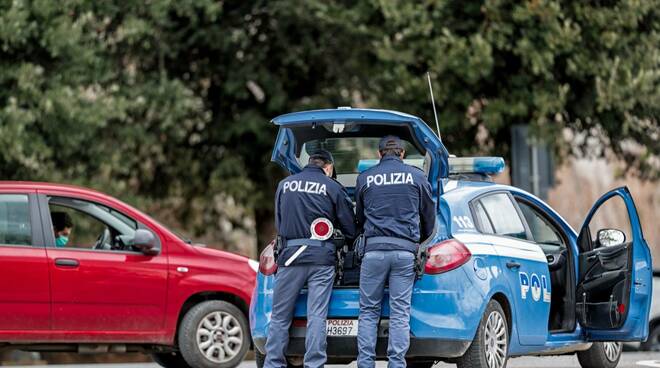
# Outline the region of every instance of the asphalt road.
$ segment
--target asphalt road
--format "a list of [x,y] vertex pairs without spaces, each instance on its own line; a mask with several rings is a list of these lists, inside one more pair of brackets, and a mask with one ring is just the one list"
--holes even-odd
[[[579,368],[580,366],[575,356],[561,356],[559,357],[528,357],[516,358],[509,360],[508,368],[568,368],[572,367]],[[660,353],[657,352],[653,353],[624,353],[618,367],[621,368],[633,368],[656,367],[660,368]],[[154,364],[135,363],[137,364],[105,364],[83,365],[57,365],[57,368],[158,368],[159,366]],[[246,361],[241,364],[240,368],[256,368],[255,361]],[[440,363],[433,368],[445,368],[454,367],[454,365],[444,364]],[[379,362],[376,368],[386,368],[386,362]],[[336,368],[345,366],[337,365],[330,365],[326,367]],[[46,366],[29,366],[29,368],[42,367]],[[356,367],[355,362],[348,367]]]

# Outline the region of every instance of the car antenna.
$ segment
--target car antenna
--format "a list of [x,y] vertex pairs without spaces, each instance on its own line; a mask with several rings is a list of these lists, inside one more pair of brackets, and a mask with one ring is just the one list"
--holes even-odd
[[441,138],[439,125],[434,98],[432,87],[431,77],[430,76],[430,72],[427,71],[427,76],[430,93],[431,101],[433,109],[436,126],[438,138]]
[[[429,70],[427,73],[427,77],[432,105],[433,109],[436,126],[438,138],[441,140],[441,136],[440,131],[436,108],[434,98],[431,79]],[[444,187],[441,179],[438,175],[437,183],[439,192],[439,196],[444,193]],[[436,203],[436,210],[440,210],[440,202],[439,199]]]

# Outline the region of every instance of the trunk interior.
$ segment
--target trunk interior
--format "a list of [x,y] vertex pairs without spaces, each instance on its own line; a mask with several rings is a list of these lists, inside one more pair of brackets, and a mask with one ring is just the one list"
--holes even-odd
[[342,250],[339,258],[338,256],[338,263],[341,263],[338,268],[342,271],[338,272],[335,284],[335,288],[350,288],[359,286],[360,270],[360,266],[358,263],[357,253],[352,249],[348,250]]

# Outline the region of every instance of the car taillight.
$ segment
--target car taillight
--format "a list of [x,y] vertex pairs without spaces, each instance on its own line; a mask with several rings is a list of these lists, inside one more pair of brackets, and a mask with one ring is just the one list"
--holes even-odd
[[428,249],[428,255],[425,267],[425,273],[430,274],[440,274],[457,268],[466,263],[471,258],[471,253],[464,244],[454,239],[449,239],[431,246]]
[[259,264],[259,271],[264,275],[269,276],[275,273],[277,269],[277,263],[275,262],[275,258],[274,251],[275,241],[271,241],[268,246],[264,249],[260,255]]

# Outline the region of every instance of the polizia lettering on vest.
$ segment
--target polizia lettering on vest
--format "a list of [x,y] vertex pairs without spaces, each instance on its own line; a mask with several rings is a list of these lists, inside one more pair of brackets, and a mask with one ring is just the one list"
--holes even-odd
[[284,182],[283,187],[283,193],[286,193],[287,191],[296,192],[301,192],[313,194],[327,195],[326,186],[327,185],[316,182],[299,180],[293,181]]
[[408,184],[414,184],[411,173],[404,173],[401,172],[397,173],[393,173],[370,175],[366,178],[367,183],[367,187],[369,187],[373,184],[378,186],[385,185]]

